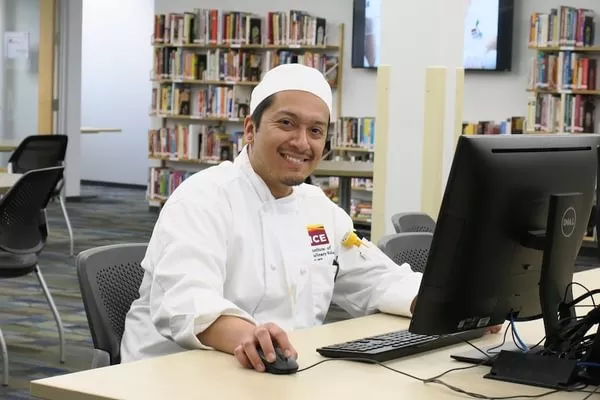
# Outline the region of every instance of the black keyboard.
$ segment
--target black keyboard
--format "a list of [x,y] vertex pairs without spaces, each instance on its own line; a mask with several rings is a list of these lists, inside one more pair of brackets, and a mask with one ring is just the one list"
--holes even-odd
[[327,346],[316,349],[322,356],[330,358],[359,358],[382,362],[396,359],[472,340],[481,337],[486,330],[478,329],[449,335],[435,336],[427,336],[414,334],[406,330],[402,330],[379,335]]

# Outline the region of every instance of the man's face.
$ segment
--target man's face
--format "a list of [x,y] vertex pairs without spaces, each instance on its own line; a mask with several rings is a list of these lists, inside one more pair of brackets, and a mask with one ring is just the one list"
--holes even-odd
[[326,141],[329,118],[329,110],[327,106],[319,97],[307,92],[291,90],[277,93],[271,106],[267,108],[263,114],[257,131],[248,116],[245,125],[245,132],[246,140],[251,143],[250,158],[253,167],[269,187],[274,196],[279,197],[289,194],[291,187],[303,183],[317,166],[322,155]]

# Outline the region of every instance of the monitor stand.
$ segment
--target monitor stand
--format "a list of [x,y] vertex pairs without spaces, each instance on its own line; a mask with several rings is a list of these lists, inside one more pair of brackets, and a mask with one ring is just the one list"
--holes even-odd
[[482,363],[493,366],[485,378],[557,389],[562,389],[574,383],[576,377],[577,361],[557,357],[545,354],[559,353],[570,347],[570,344],[560,339],[559,332],[566,323],[564,321],[575,316],[575,308],[565,305],[573,300],[571,285],[576,254],[571,254],[568,249],[574,248],[572,241],[582,241],[574,233],[578,224],[588,223],[584,216],[577,216],[574,211],[579,208],[573,206],[582,200],[581,194],[577,193],[550,195],[546,231],[528,231],[522,241],[523,246],[543,251],[543,255],[539,294],[543,321],[546,334],[544,344],[529,352],[523,352],[514,345],[504,344],[508,347],[493,355],[491,359],[485,360],[485,354],[471,352],[453,355],[454,359],[478,364]]

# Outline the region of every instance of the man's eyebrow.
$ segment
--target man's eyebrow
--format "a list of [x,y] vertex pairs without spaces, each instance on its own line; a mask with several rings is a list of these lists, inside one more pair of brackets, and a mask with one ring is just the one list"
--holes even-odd
[[[299,115],[291,111],[285,110],[280,110],[282,111],[277,111],[274,116],[275,117],[277,118],[283,116],[287,116],[296,119],[301,119]],[[310,121],[312,123],[317,125],[326,126],[328,122],[319,119],[315,119]]]
[[284,116],[288,116],[297,119],[299,119],[299,116],[295,113],[290,111],[284,110],[279,110],[281,111],[277,111],[275,114],[276,117]]

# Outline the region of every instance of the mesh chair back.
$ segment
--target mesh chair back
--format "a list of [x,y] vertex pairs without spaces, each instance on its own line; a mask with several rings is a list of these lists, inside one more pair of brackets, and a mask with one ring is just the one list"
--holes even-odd
[[64,166],[32,170],[26,172],[0,200],[0,249],[15,254],[28,254],[37,253],[42,250],[45,245],[47,232],[43,227],[46,222],[39,219],[44,216],[40,211],[46,207],[54,189],[63,176]]
[[416,212],[410,212],[408,213],[400,213],[392,216],[392,222],[396,233],[409,232],[434,232],[436,224],[432,217],[424,213]]
[[62,165],[65,159],[68,141],[67,135],[32,135],[25,138],[19,145],[12,154],[8,162],[11,166],[11,172],[19,173],[23,173],[33,169],[38,169]]
[[146,252],[147,243],[136,243],[134,244],[122,244],[102,246],[86,250],[79,254],[76,261],[78,278],[89,327],[95,348],[107,352],[110,358],[110,365],[120,364],[120,344],[124,329],[126,315],[133,301],[139,297],[139,290],[143,277],[144,272],[140,264]]
[[433,235],[432,233],[426,232],[408,232],[404,233],[399,233],[383,237],[378,243],[378,247],[399,266],[404,263],[408,263],[415,272],[424,272],[426,266]]

